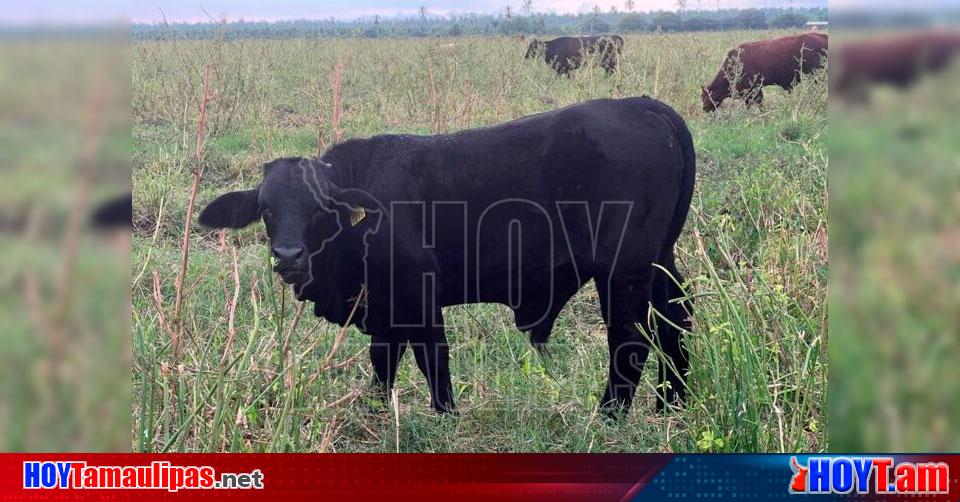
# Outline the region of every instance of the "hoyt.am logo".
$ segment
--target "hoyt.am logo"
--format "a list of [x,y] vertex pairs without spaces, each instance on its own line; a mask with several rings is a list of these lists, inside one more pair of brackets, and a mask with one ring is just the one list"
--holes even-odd
[[948,464],[941,462],[897,462],[891,457],[808,457],[805,465],[801,465],[795,456],[789,460],[793,474],[789,487],[790,493],[807,494],[934,494],[948,494],[950,477]]

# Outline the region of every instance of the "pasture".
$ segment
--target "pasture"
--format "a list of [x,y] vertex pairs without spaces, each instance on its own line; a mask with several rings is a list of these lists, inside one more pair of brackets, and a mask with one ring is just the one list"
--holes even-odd
[[[560,79],[544,63],[523,60],[527,42],[514,38],[322,39],[136,42],[132,64],[134,227],[132,283],[133,449],[137,451],[490,451],[816,451],[826,449],[826,237],[827,93],[824,74],[805,81],[790,94],[769,88],[763,110],[730,102],[714,115],[702,112],[699,87],[712,79],[727,51],[738,43],[783,34],[775,31],[733,31],[712,33],[630,35],[626,41],[619,70],[609,77],[594,67]],[[175,330],[178,274],[194,168],[203,167],[196,208],[225,191],[253,187],[264,162],[282,156],[309,156],[338,139],[391,132],[429,134],[493,124],[593,98],[650,95],[674,107],[688,121],[698,153],[698,181],[689,218],[678,245],[677,259],[696,304],[693,332],[685,339],[691,353],[688,406],[660,415],[653,412],[656,359],[652,355],[629,418],[613,424],[595,413],[606,377],[607,346],[594,288],[588,284],[563,311],[551,337],[551,357],[541,358],[514,326],[510,309],[495,305],[462,306],[446,309],[452,378],[461,416],[436,416],[430,409],[426,383],[409,354],[398,373],[396,404],[369,401],[363,392],[371,378],[366,335],[317,320],[271,273],[262,223],[221,235],[193,224],[179,311],[182,330]],[[198,149],[197,134],[204,75],[210,82],[205,131]]]

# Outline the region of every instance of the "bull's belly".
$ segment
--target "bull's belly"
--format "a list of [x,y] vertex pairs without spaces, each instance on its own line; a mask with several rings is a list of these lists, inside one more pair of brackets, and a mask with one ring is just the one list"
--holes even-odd
[[539,267],[527,273],[515,274],[511,275],[507,270],[483,270],[473,276],[454,280],[447,275],[442,285],[440,300],[441,306],[450,306],[481,303],[494,303],[506,305],[512,308],[521,308],[525,305],[538,305],[549,300],[551,291],[578,289],[586,279],[581,279],[581,275],[589,279],[589,274],[578,274],[568,261],[552,268]]

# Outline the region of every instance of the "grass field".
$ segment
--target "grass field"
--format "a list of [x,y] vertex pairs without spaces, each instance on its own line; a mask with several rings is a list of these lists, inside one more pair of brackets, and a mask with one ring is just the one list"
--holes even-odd
[[[608,78],[599,70],[584,70],[559,80],[544,64],[521,59],[527,44],[514,38],[136,42],[133,55],[134,178],[133,323],[133,448],[138,451],[814,451],[826,449],[826,247],[827,91],[823,77],[806,81],[791,94],[770,89],[763,111],[733,103],[712,116],[702,113],[698,89],[712,78],[727,50],[738,43],[782,33],[754,32],[628,35],[620,71]],[[397,383],[397,406],[378,407],[360,394],[371,378],[365,336],[351,329],[334,350],[339,328],[314,319],[308,307],[296,322],[298,306],[269,270],[262,223],[226,235],[222,244],[217,233],[193,226],[180,317],[184,333],[175,355],[168,325],[175,323],[175,286],[192,177],[204,67],[208,68],[213,99],[208,105],[198,206],[227,190],[254,186],[264,162],[280,156],[311,155],[340,138],[396,132],[429,134],[491,124],[593,98],[649,95],[667,102],[688,120],[698,152],[698,183],[689,220],[678,246],[678,260],[696,301],[695,328],[686,340],[692,354],[689,405],[664,416],[653,413],[654,364],[652,359],[629,418],[609,424],[594,412],[606,378],[607,348],[593,285],[586,286],[563,311],[552,336],[552,357],[543,361],[514,327],[510,310],[494,305],[456,307],[446,310],[454,387],[461,415],[438,417],[429,410],[427,386],[410,356],[404,360]],[[229,304],[237,298],[232,324]]]

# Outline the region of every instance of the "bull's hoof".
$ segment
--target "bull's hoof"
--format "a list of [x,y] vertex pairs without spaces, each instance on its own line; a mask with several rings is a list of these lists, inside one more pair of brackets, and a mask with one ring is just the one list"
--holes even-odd
[[672,390],[668,389],[665,397],[658,394],[657,396],[655,408],[658,413],[665,414],[671,408],[682,408],[684,405],[684,397]]
[[667,414],[670,409],[678,410],[683,408],[683,401],[675,401],[667,405],[662,399],[658,399],[656,403],[656,412],[660,414]]
[[452,403],[433,403],[432,407],[437,414],[443,416],[459,416],[460,414],[456,406]]
[[657,413],[662,414],[666,414],[669,408],[665,400],[658,396],[656,400],[655,409]]
[[600,404],[598,411],[601,416],[607,421],[613,423],[623,421],[626,417],[628,415],[629,409],[619,402],[615,400],[610,400]]

